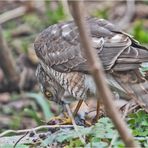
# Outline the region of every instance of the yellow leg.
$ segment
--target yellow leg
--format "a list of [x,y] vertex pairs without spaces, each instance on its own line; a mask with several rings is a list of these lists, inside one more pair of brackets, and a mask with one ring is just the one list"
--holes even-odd
[[[74,118],[75,117],[79,110],[83,102],[83,100],[79,100],[79,101],[73,113]],[[88,121],[85,120],[85,125],[87,126],[91,126],[92,124]]]
[[83,102],[83,100],[79,100],[79,101],[73,113],[74,118],[75,117],[79,110]]
[[100,108],[100,102],[98,100],[97,102],[96,115],[93,120],[93,123],[96,123],[97,122],[99,118]]

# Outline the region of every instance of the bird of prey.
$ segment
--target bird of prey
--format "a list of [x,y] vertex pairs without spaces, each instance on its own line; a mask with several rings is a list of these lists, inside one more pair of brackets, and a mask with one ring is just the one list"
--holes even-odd
[[[75,115],[77,113],[83,101],[92,96],[96,96],[97,92],[96,91],[96,87],[90,72],[86,57],[82,46],[78,29],[74,21],[70,21],[61,23],[50,26],[39,34],[36,39],[34,43],[34,48],[37,55],[39,59],[39,64],[37,70],[37,77],[41,85],[41,88],[46,97],[55,102],[60,103],[64,101],[69,101],[67,96],[71,96],[75,100],[79,100],[78,104],[75,111]],[[141,64],[148,61],[148,49],[140,44],[134,39],[129,35],[125,33],[119,28],[108,21],[103,19],[91,18],[87,18],[86,21],[87,25],[90,30],[90,35],[92,39],[93,47],[96,51],[102,62],[105,71],[107,76],[107,81],[111,88],[120,92],[119,94],[124,95],[124,97],[136,97],[134,98],[144,97],[140,100],[147,98],[148,96],[148,90],[147,92],[148,85],[147,80],[145,80],[139,71]],[[137,89],[137,85],[143,82],[145,88]],[[134,92],[138,92],[137,94],[132,93]]]

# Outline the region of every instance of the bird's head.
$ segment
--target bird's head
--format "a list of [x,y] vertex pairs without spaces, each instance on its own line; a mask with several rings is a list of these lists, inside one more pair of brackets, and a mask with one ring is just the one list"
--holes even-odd
[[62,97],[64,93],[64,89],[51,77],[46,73],[40,64],[39,64],[37,68],[36,74],[38,81],[40,85],[41,90],[44,95],[48,100],[53,101],[57,103],[60,103]]

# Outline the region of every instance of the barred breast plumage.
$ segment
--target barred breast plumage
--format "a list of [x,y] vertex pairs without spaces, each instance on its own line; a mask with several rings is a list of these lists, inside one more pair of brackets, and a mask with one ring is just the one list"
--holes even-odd
[[[78,72],[62,73],[59,72],[54,70],[41,62],[43,64],[41,64],[44,69],[45,70],[41,69],[43,70],[41,71],[45,71],[45,76],[46,74],[46,73],[52,77],[56,82],[57,83],[65,89],[69,94],[70,95],[76,99],[78,99],[78,100],[83,98],[84,100],[93,95],[94,97],[96,90],[96,88],[94,83],[92,77],[86,74],[83,74]],[[59,88],[57,92],[61,91],[59,90]],[[40,82],[41,84],[41,81]],[[49,82],[50,84],[50,81]]]

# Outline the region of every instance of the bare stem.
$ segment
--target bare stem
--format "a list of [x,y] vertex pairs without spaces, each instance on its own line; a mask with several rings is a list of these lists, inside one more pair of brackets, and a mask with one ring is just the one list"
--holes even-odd
[[0,24],[4,23],[8,21],[19,17],[25,14],[27,10],[25,6],[20,6],[22,7],[19,7],[13,10],[11,10],[0,15]]
[[16,68],[15,62],[12,56],[12,54],[7,45],[2,33],[2,29],[0,26],[0,65],[4,72],[5,76],[9,83],[10,82],[14,82],[18,81],[18,79],[19,77],[17,73]]
[[84,48],[86,57],[88,62],[88,64],[90,67],[91,72],[94,79],[95,85],[96,83],[97,90],[99,93],[105,106],[107,112],[109,116],[112,120],[120,135],[122,139],[127,147],[139,147],[135,142],[133,137],[130,132],[126,124],[119,113],[113,101],[113,96],[105,80],[106,80],[105,74],[104,74],[100,59],[99,58],[97,55],[96,51],[92,48],[91,38],[89,37],[90,31],[89,33],[89,28],[86,26],[84,17],[84,10],[83,3],[80,1],[71,1],[69,0],[69,4],[72,9],[74,19],[76,24],[77,24],[78,28],[80,34],[81,42]]
[[28,0],[30,1],[26,1],[24,6],[21,6],[12,10],[6,12],[0,15],[0,24],[2,24],[10,20],[20,17],[24,15],[28,12],[33,10],[34,9],[34,5],[33,0]]
[[17,130],[10,130],[4,131],[4,132],[0,134],[0,137],[4,137],[6,135],[11,134],[9,133],[13,134],[11,133],[19,134],[28,132],[41,130],[51,128],[70,128],[75,126],[71,125],[41,125],[43,126],[39,126],[34,128],[29,129]]

